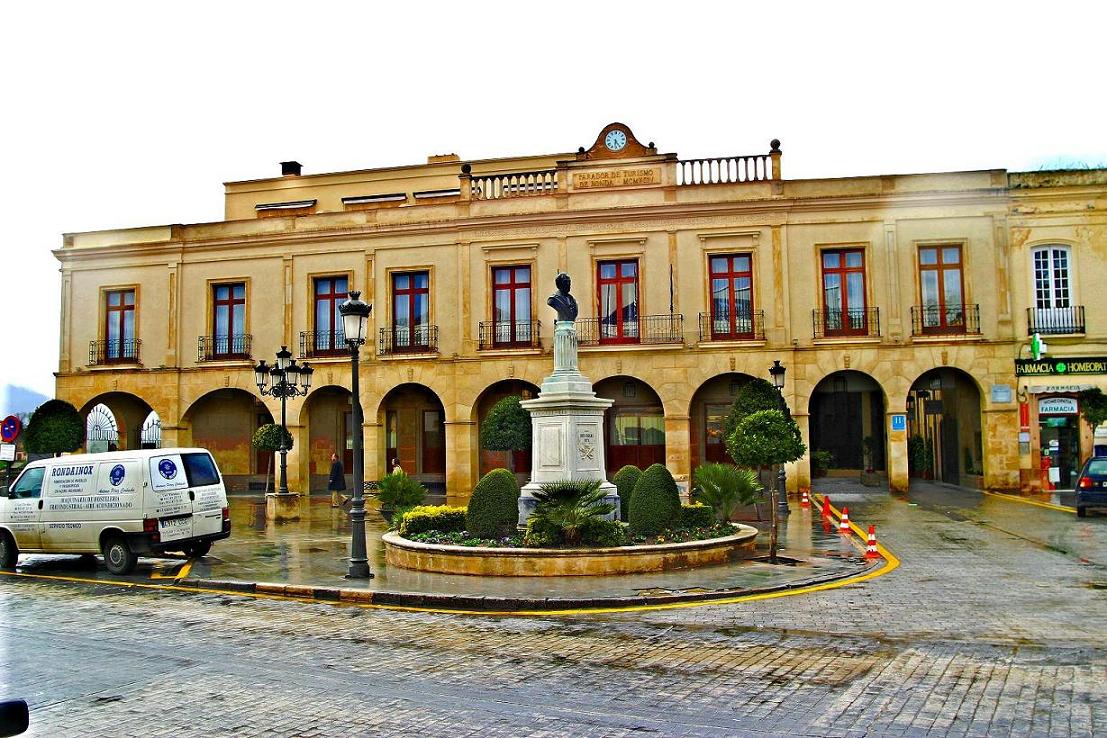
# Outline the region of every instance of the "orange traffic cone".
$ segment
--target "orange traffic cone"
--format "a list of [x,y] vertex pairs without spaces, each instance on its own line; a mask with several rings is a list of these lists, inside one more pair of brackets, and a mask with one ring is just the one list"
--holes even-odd
[[808,491],[805,487],[801,491],[801,500],[800,504],[801,508],[810,508],[810,501]]
[[877,544],[875,530],[875,525],[870,525],[868,529],[868,534],[866,551],[864,557],[867,559],[873,559],[880,558],[880,555],[877,549]]
[[839,533],[845,535],[851,535],[851,530],[849,522],[848,507],[843,507],[842,513],[839,526]]
[[828,496],[824,496],[822,503],[822,509],[821,514],[823,518],[828,519],[831,517],[830,505],[830,501]]

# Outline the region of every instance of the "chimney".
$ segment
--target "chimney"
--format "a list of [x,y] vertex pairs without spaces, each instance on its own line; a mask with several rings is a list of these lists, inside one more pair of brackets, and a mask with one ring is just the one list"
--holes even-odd
[[301,174],[302,165],[296,161],[285,161],[280,163],[282,172],[282,176],[300,176]]

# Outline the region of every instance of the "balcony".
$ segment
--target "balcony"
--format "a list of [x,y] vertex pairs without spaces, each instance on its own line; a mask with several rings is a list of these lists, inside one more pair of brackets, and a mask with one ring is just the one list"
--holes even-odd
[[300,335],[300,356],[306,358],[334,357],[349,356],[349,350],[342,330],[334,330],[332,331],[303,331]]
[[1084,306],[1070,306],[1051,308],[1028,308],[1028,335],[1038,334],[1047,335],[1082,334],[1086,332]]
[[482,176],[472,176],[471,181],[471,200],[493,200],[551,194],[555,193],[559,190],[558,173],[556,169]]
[[540,321],[489,321],[479,323],[479,350],[534,348],[540,348]]
[[576,322],[579,345],[586,346],[632,344],[642,344],[657,345],[683,343],[683,314],[663,314],[640,316],[621,321],[609,318],[597,318],[581,319]]
[[979,306],[975,304],[911,306],[912,336],[947,335],[980,335]]
[[867,308],[863,309],[837,310],[813,310],[813,337],[817,339],[837,337],[876,337],[880,336],[879,313],[879,308]]
[[90,342],[89,355],[89,366],[100,366],[118,364],[138,364],[141,341],[137,339],[122,340],[118,339],[111,340],[95,340]]
[[380,328],[379,337],[378,355],[383,356],[414,354],[434,354],[438,352],[438,326],[425,324],[406,327]]
[[743,341],[764,340],[764,311],[741,311],[732,317],[727,314],[713,315],[709,313],[699,313],[699,338],[700,342],[719,341]]
[[250,359],[252,338],[250,333],[230,336],[199,336],[197,362]]

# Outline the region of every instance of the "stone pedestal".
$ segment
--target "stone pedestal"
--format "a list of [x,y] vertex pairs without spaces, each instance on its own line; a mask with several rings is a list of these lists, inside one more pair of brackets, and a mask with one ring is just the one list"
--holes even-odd
[[610,400],[596,397],[591,381],[579,372],[577,357],[577,340],[574,323],[570,321],[556,321],[554,336],[554,372],[544,380],[537,398],[520,402],[532,417],[532,469],[530,481],[522,490],[519,502],[519,524],[524,525],[536,506],[533,494],[546,483],[568,480],[600,480],[605,493],[605,501],[616,507],[607,519],[619,519],[619,500],[615,486],[606,480],[603,437],[604,413],[614,402]]
[[275,493],[266,493],[266,520],[276,522],[299,520],[301,516],[301,496],[294,493],[285,494]]

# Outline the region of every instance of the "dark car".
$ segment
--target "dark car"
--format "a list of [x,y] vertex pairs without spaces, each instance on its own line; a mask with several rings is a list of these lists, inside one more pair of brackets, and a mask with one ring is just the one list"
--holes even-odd
[[1107,508],[1107,457],[1093,457],[1088,460],[1081,469],[1075,490],[1077,515],[1084,518],[1088,507],[1098,507]]

